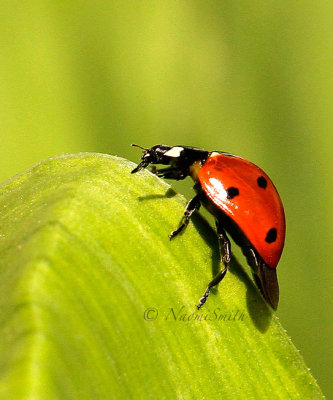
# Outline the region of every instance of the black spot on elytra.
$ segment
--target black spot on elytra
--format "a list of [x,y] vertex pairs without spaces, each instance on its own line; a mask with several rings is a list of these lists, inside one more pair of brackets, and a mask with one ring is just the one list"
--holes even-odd
[[277,232],[276,228],[271,228],[267,233],[265,240],[267,243],[271,243],[276,241],[277,237]]
[[257,180],[258,186],[264,189],[265,189],[267,185],[267,181],[263,176],[259,176]]
[[226,191],[227,191],[227,198],[230,199],[234,198],[234,197],[239,195],[239,191],[238,188],[233,187],[229,187]]

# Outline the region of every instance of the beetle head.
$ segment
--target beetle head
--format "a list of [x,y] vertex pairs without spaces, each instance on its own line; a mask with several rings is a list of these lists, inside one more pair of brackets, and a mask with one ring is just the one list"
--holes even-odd
[[172,148],[172,146],[162,145],[156,145],[150,148],[144,148],[138,145],[134,144],[132,144],[132,146],[140,148],[143,150],[142,158],[140,159],[142,160],[137,166],[137,167],[132,170],[131,173],[135,173],[147,167],[148,165],[153,164],[162,164],[166,165],[170,164],[170,157],[164,155]]

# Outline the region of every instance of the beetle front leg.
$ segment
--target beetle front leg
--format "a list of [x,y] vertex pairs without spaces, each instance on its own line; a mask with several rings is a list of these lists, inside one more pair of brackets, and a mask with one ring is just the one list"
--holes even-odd
[[183,218],[182,219],[178,228],[169,235],[170,240],[172,239],[176,236],[187,227],[191,217],[196,210],[199,210],[200,206],[201,206],[200,197],[201,196],[197,195],[189,201],[185,209]]
[[158,169],[157,170],[156,166],[152,166],[150,169],[151,172],[161,178],[168,179],[178,180],[182,180],[186,178],[188,174],[182,170],[176,167],[170,167]]
[[197,306],[197,309],[200,309],[205,303],[210,293],[211,288],[215,286],[220,283],[225,276],[229,268],[230,259],[231,253],[231,245],[229,240],[224,229],[223,228],[221,223],[217,219],[216,223],[217,233],[219,245],[220,260],[224,265],[224,269],[220,270],[213,279],[208,285],[202,297],[201,297]]

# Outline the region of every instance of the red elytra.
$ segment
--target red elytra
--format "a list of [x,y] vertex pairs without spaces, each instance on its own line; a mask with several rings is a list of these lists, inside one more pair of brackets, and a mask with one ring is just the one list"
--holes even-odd
[[[272,268],[276,267],[280,258],[283,248],[285,236],[285,218],[283,206],[279,195],[273,183],[264,171],[254,164],[238,156],[226,154],[212,153],[198,172],[198,179],[206,195],[210,198],[212,202],[234,221],[258,252],[267,265]],[[277,238],[270,242],[266,240],[272,228]],[[237,189],[238,194],[232,198],[227,194],[230,188]]]

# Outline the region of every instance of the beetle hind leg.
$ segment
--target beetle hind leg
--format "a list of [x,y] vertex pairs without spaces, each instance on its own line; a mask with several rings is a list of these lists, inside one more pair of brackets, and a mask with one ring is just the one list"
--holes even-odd
[[271,268],[266,265],[264,261],[260,259],[259,266],[259,270],[257,274],[253,274],[256,283],[260,291],[265,299],[269,304],[273,310],[277,310],[279,299],[279,288],[276,271],[276,268]]
[[197,306],[198,310],[204,305],[210,293],[211,288],[219,284],[225,276],[228,271],[230,262],[231,252],[231,245],[226,233],[221,224],[217,219],[216,223],[217,233],[219,244],[220,260],[224,265],[224,269],[220,270],[213,279],[208,285],[203,295],[199,300],[199,304]]
[[250,247],[242,251],[246,257],[248,263],[251,267],[254,280],[259,290],[265,299],[274,310],[276,310],[278,306],[279,298],[279,288],[276,271],[276,268],[270,268],[264,261],[256,252],[253,248]]

